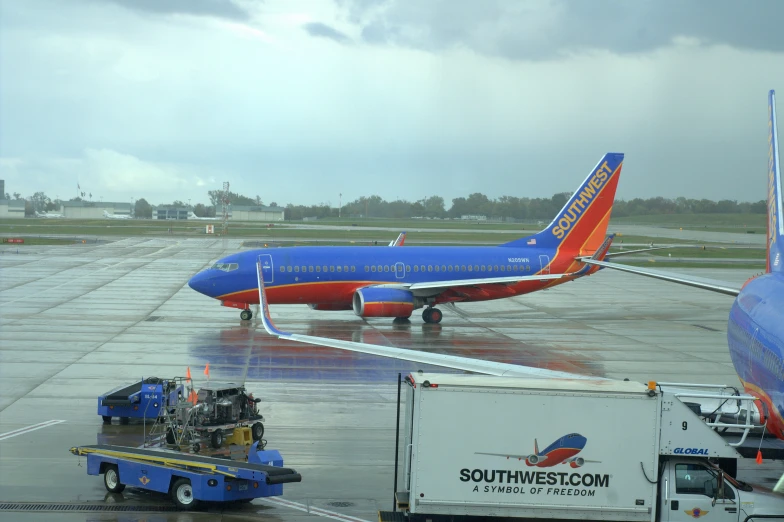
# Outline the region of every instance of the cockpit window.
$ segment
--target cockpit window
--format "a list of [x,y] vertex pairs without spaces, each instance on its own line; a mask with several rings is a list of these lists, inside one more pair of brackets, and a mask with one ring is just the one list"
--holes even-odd
[[220,271],[228,272],[233,271],[238,269],[238,264],[236,263],[214,263],[216,264],[212,265],[211,269],[222,270]]

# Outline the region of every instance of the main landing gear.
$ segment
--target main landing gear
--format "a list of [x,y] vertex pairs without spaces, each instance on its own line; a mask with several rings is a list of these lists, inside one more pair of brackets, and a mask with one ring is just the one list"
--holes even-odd
[[253,316],[252,311],[248,309],[244,309],[240,314],[240,318],[244,321],[251,320]]
[[442,312],[438,309],[433,307],[428,307],[423,310],[422,317],[425,323],[437,324],[441,322],[443,316]]

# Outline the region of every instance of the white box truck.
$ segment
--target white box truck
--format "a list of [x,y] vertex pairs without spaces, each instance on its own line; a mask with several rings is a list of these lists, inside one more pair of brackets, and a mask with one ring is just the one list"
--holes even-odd
[[[406,377],[409,388],[406,401],[403,478],[395,495],[398,512],[379,512],[379,520],[454,520],[460,517],[511,517],[524,519],[674,522],[701,519],[722,522],[784,518],[784,497],[734,479],[716,463],[739,458],[738,452],[713,429],[727,424],[709,423],[697,416],[684,397],[663,390],[655,384],[599,380],[526,379],[471,375],[418,373]],[[692,397],[708,397],[699,392]]]

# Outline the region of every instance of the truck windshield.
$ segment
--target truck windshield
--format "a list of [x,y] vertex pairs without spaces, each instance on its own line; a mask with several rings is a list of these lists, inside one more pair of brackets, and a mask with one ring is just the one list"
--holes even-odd
[[[703,495],[712,498],[715,496],[716,489],[718,485],[718,474],[722,471],[715,469],[710,469],[700,464],[677,464],[675,469],[676,477],[676,493],[681,494],[686,494]],[[718,497],[729,500],[733,500],[735,496],[733,489],[725,481],[723,495]],[[729,479],[725,473],[725,478]]]

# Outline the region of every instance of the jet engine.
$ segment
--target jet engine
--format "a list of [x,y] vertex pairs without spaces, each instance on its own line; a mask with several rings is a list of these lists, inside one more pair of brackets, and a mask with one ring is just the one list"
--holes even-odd
[[569,463],[572,469],[573,468],[578,468],[584,465],[584,459],[581,457],[577,457]]
[[354,294],[352,302],[354,312],[361,317],[394,317],[407,318],[411,316],[414,308],[414,296],[410,291],[396,288],[370,287],[358,289]]
[[526,461],[527,465],[531,466],[535,466],[540,460],[540,458],[536,455],[530,455],[530,456],[526,458]]

